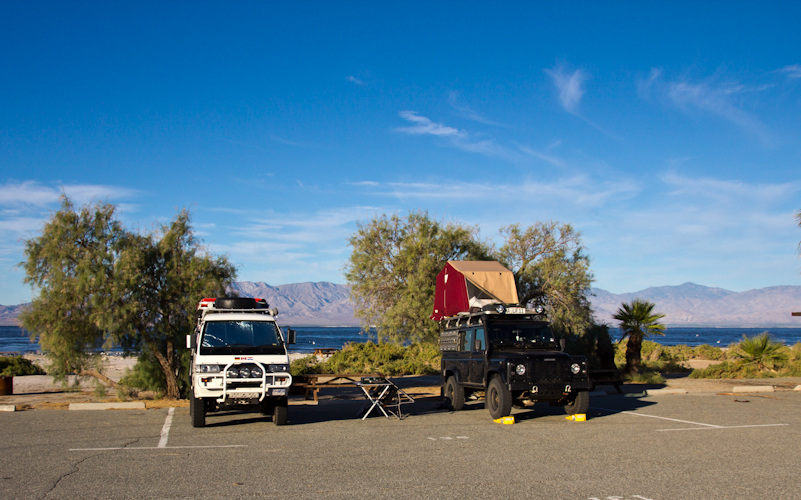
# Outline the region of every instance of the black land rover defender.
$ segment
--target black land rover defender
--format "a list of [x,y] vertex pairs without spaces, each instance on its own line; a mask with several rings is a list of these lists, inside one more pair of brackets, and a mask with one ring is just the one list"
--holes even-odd
[[557,340],[545,316],[532,309],[499,305],[484,306],[482,312],[466,313],[444,318],[440,321],[442,329],[440,347],[442,352],[441,373],[445,396],[454,410],[462,410],[466,397],[477,391],[485,392],[485,404],[494,420],[509,415],[513,402],[520,404],[525,400],[549,402],[553,405],[563,405],[568,415],[586,413],[589,402],[589,382],[587,360],[585,356],[572,356],[564,352],[564,343]]

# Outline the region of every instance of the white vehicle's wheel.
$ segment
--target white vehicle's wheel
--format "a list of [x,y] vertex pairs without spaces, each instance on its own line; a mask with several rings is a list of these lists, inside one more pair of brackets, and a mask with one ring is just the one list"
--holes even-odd
[[280,403],[274,408],[273,415],[273,423],[278,426],[286,425],[288,418],[288,409],[287,404],[286,402]]
[[206,415],[205,401],[201,398],[196,398],[194,394],[190,394],[190,413],[191,425],[194,427],[205,427],[205,413]]

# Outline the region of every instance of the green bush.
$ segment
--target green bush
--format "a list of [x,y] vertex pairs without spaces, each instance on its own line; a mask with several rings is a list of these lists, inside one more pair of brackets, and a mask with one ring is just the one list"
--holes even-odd
[[726,357],[725,353],[722,349],[718,347],[714,347],[708,344],[701,344],[703,345],[696,346],[693,350],[693,358],[697,359],[708,360],[722,360]]
[[[125,387],[142,391],[153,391],[158,395],[162,395],[166,393],[166,378],[160,364],[154,355],[146,348],[143,349],[137,358],[137,363],[130,369],[126,371],[125,375],[121,378],[119,384]],[[178,377],[179,391],[182,397],[188,395],[189,383],[188,377],[191,359],[191,351],[187,349],[181,351],[180,357],[181,372],[187,376]]]
[[39,375],[46,375],[45,371],[40,367],[29,360],[20,356],[13,356],[9,357],[0,357],[0,376],[16,376]]
[[413,343],[406,347],[393,343],[374,343],[370,341],[364,343],[349,343],[326,360],[320,362],[313,356],[307,356],[294,361],[291,365],[291,374],[295,376],[311,373],[368,374],[377,373],[387,376],[438,374],[441,356],[437,344]]
[[637,374],[634,374],[626,376],[626,380],[633,383],[656,384],[661,384],[665,382],[665,380],[661,373],[657,371],[651,370],[641,366],[641,372]]
[[801,376],[801,344],[797,344],[789,348],[779,343],[771,341],[768,332],[752,337],[744,337],[742,341],[730,347],[729,353],[724,356],[727,360],[704,369],[695,370],[690,374],[690,378],[734,379],[739,378],[761,378],[792,377]]

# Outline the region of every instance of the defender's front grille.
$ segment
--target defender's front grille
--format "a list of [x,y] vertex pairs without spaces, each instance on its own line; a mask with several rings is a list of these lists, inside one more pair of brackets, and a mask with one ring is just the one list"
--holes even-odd
[[538,381],[558,381],[569,380],[571,375],[570,370],[570,362],[567,360],[547,360],[540,359],[536,360],[531,360],[528,364],[532,379]]

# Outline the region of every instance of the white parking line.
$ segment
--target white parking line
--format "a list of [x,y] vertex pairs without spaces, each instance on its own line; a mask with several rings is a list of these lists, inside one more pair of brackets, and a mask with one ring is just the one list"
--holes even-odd
[[161,432],[161,436],[160,440],[158,444],[158,448],[166,448],[167,443],[170,429],[172,422],[175,408],[170,406],[168,414]]
[[595,407],[594,409],[615,413],[621,413],[635,416],[652,418],[696,425],[702,427],[674,429],[657,429],[657,431],[673,431],[696,430],[723,429],[745,428],[754,427],[766,427],[785,426],[790,425],[785,423],[775,424],[758,424],[750,425],[728,426],[723,426],[698,422],[670,418],[627,411],[619,411],[608,409]]
[[156,447],[115,447],[93,448],[80,448],[70,449],[67,451],[98,451],[121,450],[147,450],[170,449],[183,449],[206,448],[235,448],[246,447],[249,445],[214,445],[182,446],[167,446],[168,439],[171,426],[173,419],[175,407],[171,407],[168,411],[168,414],[162,429],[159,442]]
[[[790,424],[782,423],[777,424],[759,424],[751,425],[729,426],[716,426],[713,428],[724,429],[746,428],[757,427],[770,427],[783,426],[787,426]],[[676,431],[699,430],[709,430],[709,428],[700,427],[698,428],[693,428],[671,429],[657,429],[657,431]]]

